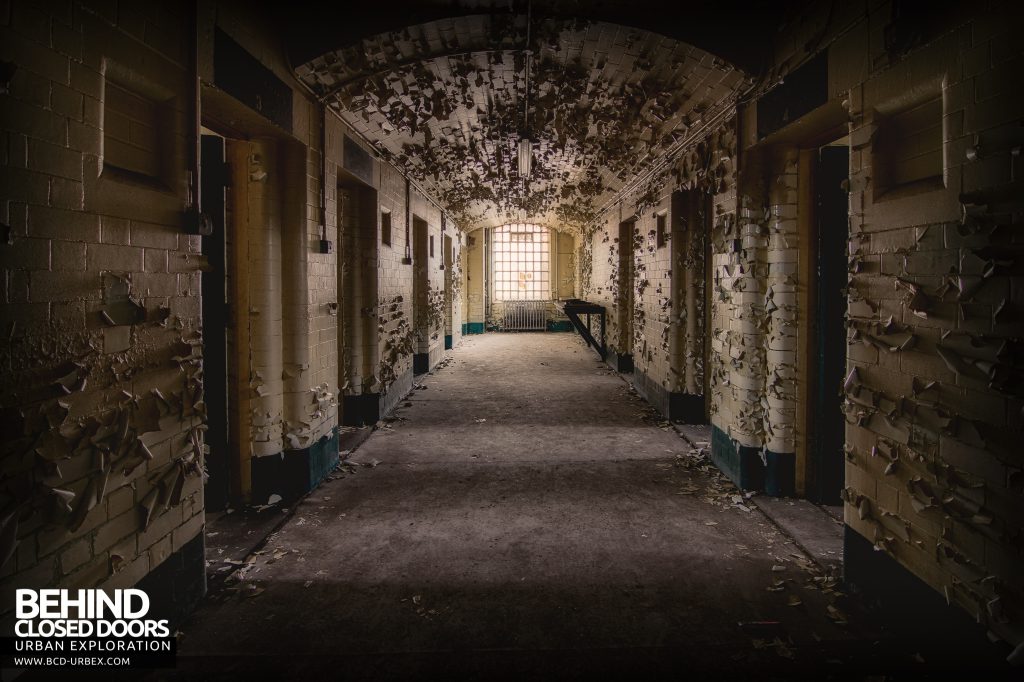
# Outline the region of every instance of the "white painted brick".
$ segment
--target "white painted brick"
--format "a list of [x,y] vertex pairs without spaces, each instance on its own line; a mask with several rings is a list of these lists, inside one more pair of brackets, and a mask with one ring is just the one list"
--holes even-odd
[[185,522],[185,524],[175,529],[172,533],[172,541],[173,551],[177,552],[188,542],[201,532],[205,523],[205,518],[204,514],[197,514]]
[[55,271],[72,270],[85,270],[87,267],[86,250],[86,244],[79,242],[72,242],[57,240],[51,241],[51,269]]
[[56,177],[50,178],[49,197],[48,202],[52,207],[74,210],[82,210],[84,207],[84,187],[82,182]]
[[36,271],[30,274],[29,297],[32,302],[41,302],[98,299],[100,295],[100,276],[96,271],[86,272],[63,272],[58,275],[53,273]]
[[[180,507],[173,507],[168,509],[152,520],[149,528],[139,534],[138,542],[139,550],[147,549],[160,539],[167,536],[182,523],[182,511]],[[153,512],[155,516],[158,510]]]
[[11,269],[48,270],[50,266],[50,243],[49,239],[21,238],[8,245],[0,246],[0,268]]
[[173,250],[178,249],[178,232],[173,228],[167,226],[136,222],[132,221],[130,232],[130,245]]
[[59,560],[62,574],[67,575],[86,563],[92,558],[92,553],[91,542],[89,538],[81,538],[68,546],[68,548],[61,552]]
[[29,72],[58,83],[68,84],[70,79],[70,62],[67,57],[45,47],[43,43],[49,43],[49,37],[44,41],[37,41],[23,35],[8,27],[0,27],[0,58],[17,63],[22,68]]
[[50,93],[50,108],[55,112],[68,117],[73,120],[83,121],[84,113],[84,102],[83,95],[67,86],[56,83],[52,83]]
[[34,237],[47,237],[60,240],[71,240],[85,242],[99,242],[99,216],[77,211],[69,211],[41,206],[30,206],[28,214],[29,228],[30,235]]
[[102,150],[102,132],[97,127],[75,121],[67,121],[67,141],[70,148],[84,153],[98,156]]
[[143,270],[143,263],[144,249],[135,247],[99,244],[88,244],[88,269],[95,272],[102,271],[134,272]]
[[70,149],[35,139],[28,139],[28,169],[72,180],[82,181],[82,159],[80,154]]
[[58,330],[77,330],[86,327],[85,303],[82,301],[75,301],[73,302],[55,302],[50,305],[50,322],[53,327]]
[[50,191],[49,176],[39,173],[11,167],[0,168],[0,184],[4,189],[5,199],[31,204],[44,205],[48,204]]

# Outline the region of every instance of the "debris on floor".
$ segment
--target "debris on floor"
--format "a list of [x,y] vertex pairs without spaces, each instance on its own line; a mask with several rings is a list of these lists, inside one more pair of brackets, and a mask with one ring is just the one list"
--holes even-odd
[[[702,479],[705,484],[703,500],[712,506],[737,509],[746,513],[752,513],[752,508],[745,503],[757,493],[750,491],[740,491],[710,460],[706,451],[702,449],[691,448],[688,452],[676,455],[675,465],[687,471],[702,474]],[[702,489],[693,481],[688,480],[683,482],[681,494],[691,495],[698,493]]]
[[[878,639],[841,588],[838,575],[824,571],[753,505],[754,493],[739,489],[710,462],[708,443],[696,444],[664,427],[663,420],[637,416],[639,405],[617,376],[595,374],[586,358],[558,357],[559,372],[577,362],[581,399],[571,402],[573,419],[551,427],[523,409],[523,391],[547,390],[536,356],[518,354],[537,374],[489,370],[484,362],[473,373],[443,372],[430,377],[432,389],[459,396],[464,382],[488,387],[455,410],[437,400],[421,400],[397,432],[377,431],[356,451],[344,454],[327,484],[295,505],[296,514],[244,560],[211,554],[208,572],[220,575],[221,586],[189,626],[187,656],[258,634],[267,650],[301,650],[326,637],[346,655],[366,655],[381,641],[397,652],[450,650],[452,639],[480,651],[513,646],[540,652],[561,639],[595,648],[682,647],[706,637],[729,648],[734,660],[786,670],[812,662],[849,665],[851,655],[832,656],[833,651],[871,652]],[[618,435],[616,448],[579,447],[595,424],[611,424]],[[614,409],[592,410],[586,397],[602,391]],[[321,614],[311,623],[295,615],[305,608]]]

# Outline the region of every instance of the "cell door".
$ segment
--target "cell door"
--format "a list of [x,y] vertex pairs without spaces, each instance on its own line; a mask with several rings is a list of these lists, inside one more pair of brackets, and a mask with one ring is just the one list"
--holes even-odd
[[451,236],[445,235],[442,240],[443,249],[444,285],[445,349],[451,349],[453,344],[453,309],[454,305],[453,294],[453,273],[454,261],[453,242]]
[[413,326],[416,336],[414,359],[414,374],[422,374],[429,371],[430,324],[429,313],[429,231],[427,222],[414,216],[412,233],[413,277]]
[[619,328],[619,339],[620,371],[632,371],[632,362],[634,322],[634,238],[636,226],[636,220],[628,220],[620,223],[619,230],[619,310],[618,314]]

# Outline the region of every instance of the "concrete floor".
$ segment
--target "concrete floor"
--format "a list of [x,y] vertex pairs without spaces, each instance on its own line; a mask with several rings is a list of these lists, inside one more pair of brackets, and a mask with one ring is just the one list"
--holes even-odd
[[265,675],[388,679],[423,674],[509,679],[535,674],[546,679],[622,674],[655,676],[686,673],[723,678],[788,677],[813,671],[819,679],[872,669],[918,666],[915,650],[874,644],[876,636],[854,622],[840,625],[850,604],[803,552],[700,457],[573,334],[488,334],[466,338],[443,367],[426,376],[386,426],[376,431],[337,474],[295,507],[292,516],[182,628],[178,673],[158,677]]

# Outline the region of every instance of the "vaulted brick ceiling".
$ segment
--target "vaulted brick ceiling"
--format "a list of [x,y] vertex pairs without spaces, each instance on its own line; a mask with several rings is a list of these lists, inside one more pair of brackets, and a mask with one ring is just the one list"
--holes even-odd
[[[602,22],[507,13],[471,15],[439,20],[373,36],[318,56],[296,68],[297,74],[385,157],[400,167],[446,206],[463,229],[526,220],[572,229],[583,229],[636,171],[674,149],[694,127],[728,104],[750,80],[727,62],[690,45],[651,32]],[[533,168],[526,181],[517,171],[517,144],[523,136],[533,141]]]

